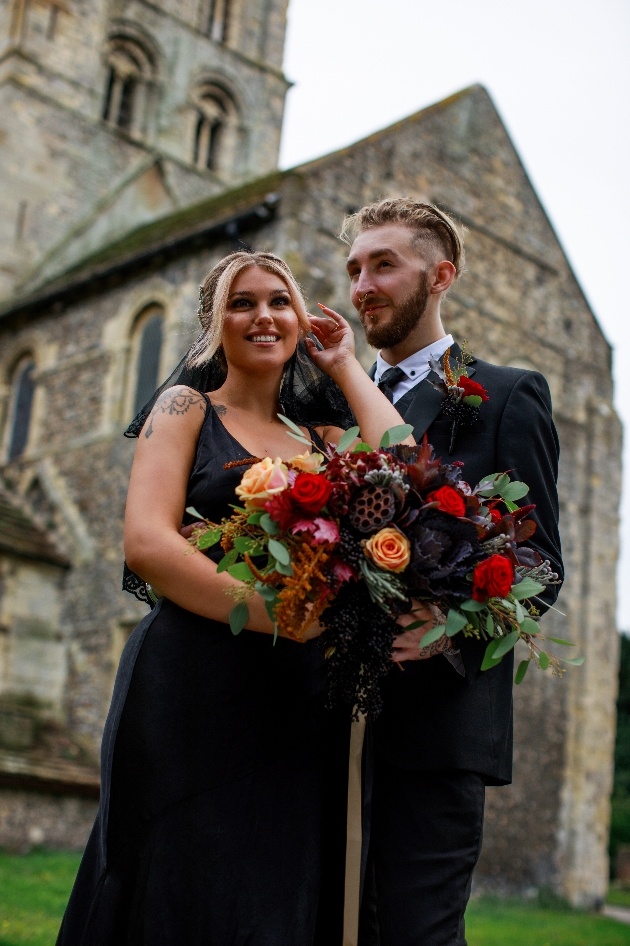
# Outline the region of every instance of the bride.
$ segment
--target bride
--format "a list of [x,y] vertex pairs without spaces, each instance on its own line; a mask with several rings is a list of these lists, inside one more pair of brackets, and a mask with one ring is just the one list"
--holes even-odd
[[172,385],[161,392],[133,428],[138,440],[131,476],[125,519],[125,553],[129,568],[162,594],[157,606],[134,630],[122,656],[103,738],[101,803],[58,937],[58,946],[313,946],[327,905],[320,897],[324,756],[324,663],[317,622],[309,626],[305,644],[281,638],[273,646],[273,626],[260,596],[248,600],[249,620],[243,633],[234,637],[227,623],[235,599],[228,593],[238,582],[218,570],[212,555],[192,554],[179,529],[190,504],[214,522],[229,514],[242,473],[253,459],[268,456],[291,460],[299,451],[277,413],[283,413],[300,426],[317,452],[326,442],[337,443],[353,411],[365,441],[376,448],[385,430],[402,422],[399,415],[364,372],[354,354],[354,339],[347,321],[327,307],[319,317],[308,316],[300,289],[285,262],[270,254],[238,252],[219,261],[201,286],[199,315],[203,330]]

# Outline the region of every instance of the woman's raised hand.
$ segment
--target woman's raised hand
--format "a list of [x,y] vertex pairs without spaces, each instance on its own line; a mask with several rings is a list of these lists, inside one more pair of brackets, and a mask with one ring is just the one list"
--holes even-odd
[[309,355],[317,366],[332,377],[350,360],[355,360],[355,350],[354,333],[349,323],[339,313],[319,303],[317,304],[324,314],[317,316],[309,315],[312,333],[324,348],[319,349],[311,339],[307,338],[305,342]]

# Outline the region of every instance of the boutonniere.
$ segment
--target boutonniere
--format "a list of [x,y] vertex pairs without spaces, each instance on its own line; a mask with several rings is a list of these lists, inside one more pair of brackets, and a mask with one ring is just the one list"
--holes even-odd
[[442,357],[442,364],[432,358],[429,365],[441,380],[437,382],[430,382],[438,390],[445,395],[441,410],[448,417],[452,419],[451,435],[449,447],[449,455],[453,452],[457,431],[460,426],[466,427],[474,425],[478,421],[482,403],[490,400],[488,393],[482,385],[468,377],[466,365],[472,361],[471,357],[464,349],[453,367],[449,359],[450,347]]

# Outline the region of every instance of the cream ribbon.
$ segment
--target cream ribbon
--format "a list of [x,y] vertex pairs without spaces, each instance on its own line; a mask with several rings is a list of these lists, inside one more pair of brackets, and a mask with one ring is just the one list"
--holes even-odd
[[343,946],[358,946],[362,837],[362,755],[366,724],[366,717],[360,713],[359,720],[351,723],[349,757],[347,811],[347,828],[343,933]]

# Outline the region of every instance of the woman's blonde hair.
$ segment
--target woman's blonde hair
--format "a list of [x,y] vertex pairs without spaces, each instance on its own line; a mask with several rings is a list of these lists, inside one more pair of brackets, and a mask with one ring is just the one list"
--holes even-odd
[[310,324],[303,293],[287,264],[280,258],[270,253],[238,251],[230,254],[219,261],[210,272],[200,287],[198,315],[203,332],[189,353],[187,364],[192,367],[200,366],[212,358],[221,346],[223,328],[229,294],[235,278],[246,268],[256,266],[278,276],[286,286],[294,309],[297,315],[301,336],[310,332]]

